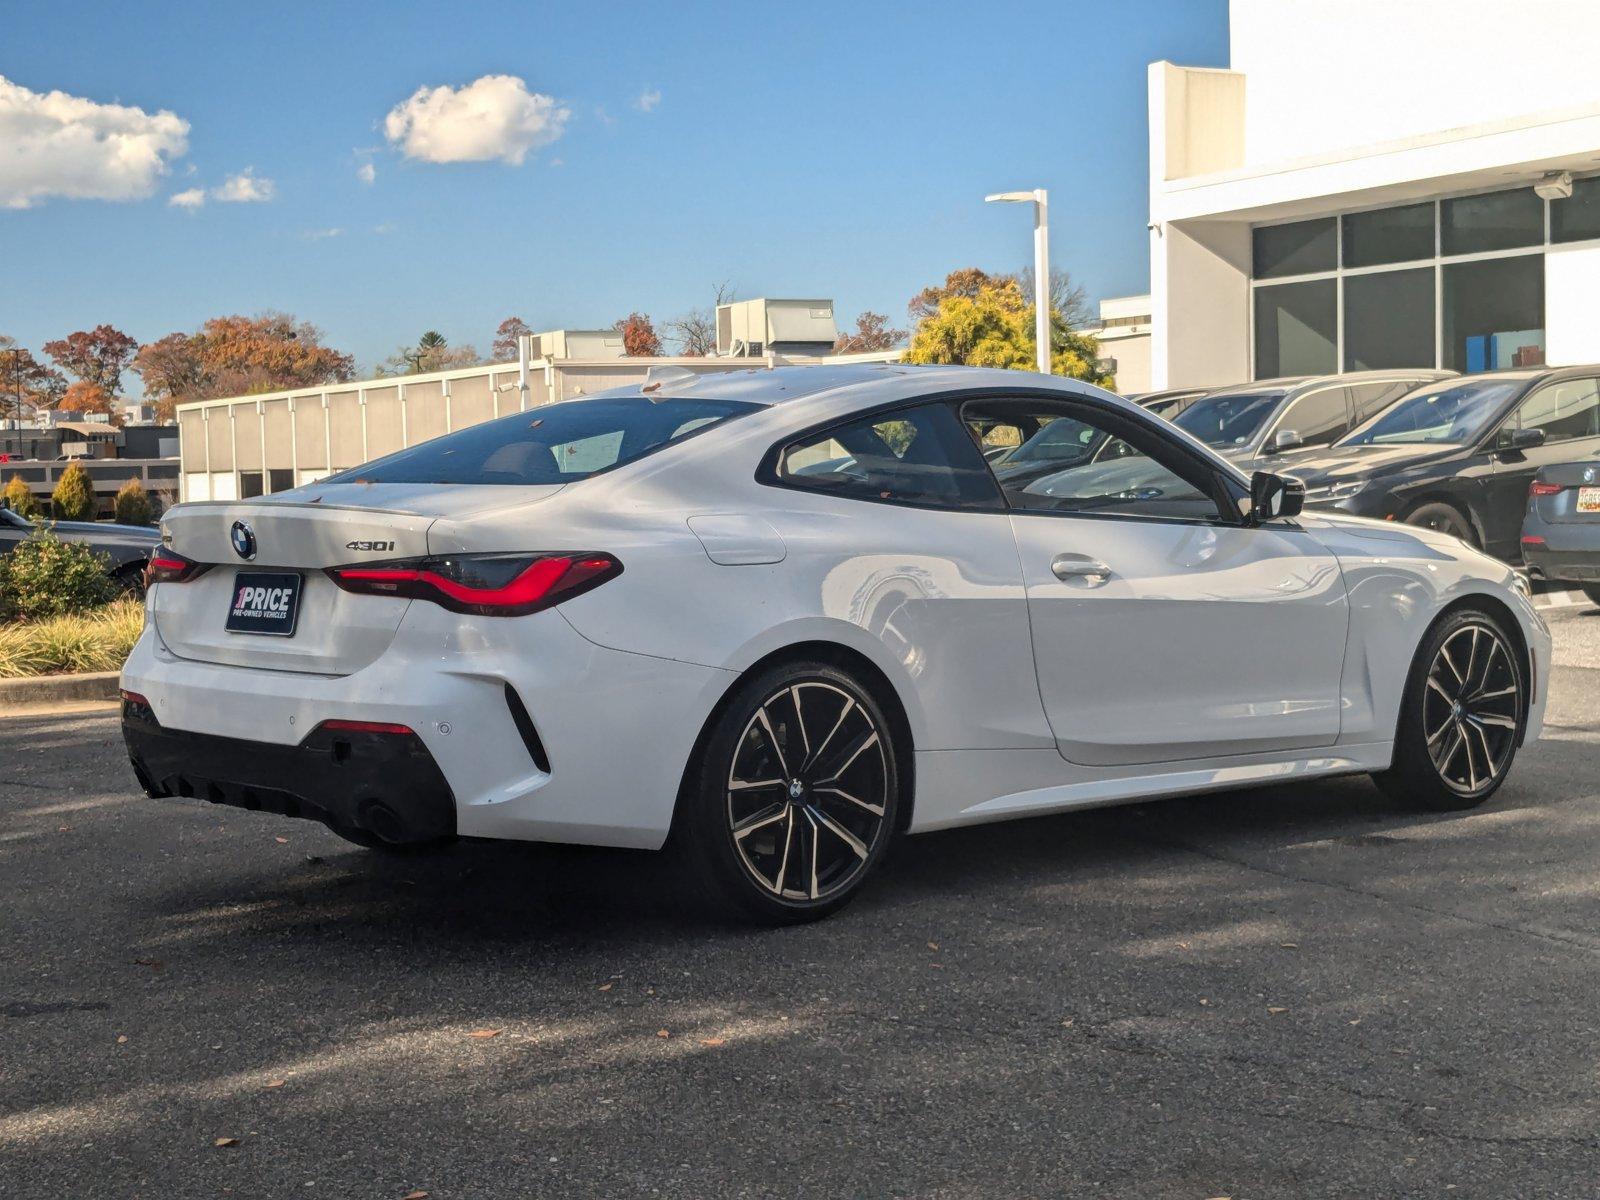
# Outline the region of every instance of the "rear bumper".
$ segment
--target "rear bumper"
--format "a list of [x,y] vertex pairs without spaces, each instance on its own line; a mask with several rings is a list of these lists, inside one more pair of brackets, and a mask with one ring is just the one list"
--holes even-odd
[[[1591,584],[1600,583],[1600,530],[1591,529],[1583,540],[1594,543],[1591,549],[1569,549],[1553,548],[1548,542],[1544,545],[1523,543],[1522,547],[1524,560],[1533,578]],[[1542,536],[1551,537],[1547,532]]]
[[149,795],[195,797],[231,806],[317,820],[334,827],[362,830],[390,843],[422,842],[456,834],[456,809],[451,790],[436,762],[416,734],[316,730],[298,745],[283,745],[163,728],[144,704],[124,700],[122,729],[136,777]]
[[[596,646],[579,635],[557,610],[515,618],[468,617],[420,602],[410,606],[391,645],[369,666],[343,677],[179,659],[149,624],[123,669],[122,688],[146,696],[162,731],[210,737],[251,764],[247,769],[224,764],[188,774],[232,791],[244,786],[302,799],[322,811],[348,812],[323,790],[307,796],[298,776],[307,769],[306,735],[325,721],[343,719],[394,723],[409,727],[445,782],[459,836],[657,849],[667,837],[685,764],[708,715],[736,676],[727,671]],[[160,742],[161,754],[172,755],[172,742]],[[144,743],[147,762],[158,752]]]

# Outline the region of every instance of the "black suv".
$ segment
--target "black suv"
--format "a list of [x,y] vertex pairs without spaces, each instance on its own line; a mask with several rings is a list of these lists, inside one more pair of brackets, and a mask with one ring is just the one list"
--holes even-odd
[[1306,505],[1335,508],[1356,515],[1401,521],[1446,531],[1509,562],[1520,560],[1520,533],[1530,485],[1539,467],[1600,455],[1600,366],[1499,371],[1447,379],[1417,389],[1325,451],[1285,455],[1276,470],[1299,478],[1306,484]]

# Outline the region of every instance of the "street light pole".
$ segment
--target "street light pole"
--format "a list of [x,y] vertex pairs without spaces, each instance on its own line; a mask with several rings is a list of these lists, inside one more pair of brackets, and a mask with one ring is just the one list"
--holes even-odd
[[1051,366],[1050,329],[1051,328],[1049,259],[1048,254],[1048,194],[1046,189],[1038,189],[992,194],[985,197],[986,202],[1028,202],[1034,205],[1034,219],[1035,332],[1038,371],[1049,375]]

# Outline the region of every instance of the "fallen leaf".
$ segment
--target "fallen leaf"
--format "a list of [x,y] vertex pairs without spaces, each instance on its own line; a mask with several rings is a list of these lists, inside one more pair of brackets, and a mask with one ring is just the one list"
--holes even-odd
[[1181,941],[1176,944],[1181,950],[1187,950],[1191,948],[1191,943]]
[[701,1045],[709,1047],[717,1047],[725,1044],[725,1039],[714,1037],[712,1038],[701,1038]]
[[927,948],[931,951],[937,951],[941,948],[937,942],[929,941],[927,944]]
[[1352,1026],[1359,1025],[1361,1022],[1362,1018],[1357,1018],[1352,1020],[1347,1023]]
[[137,958],[132,960],[133,964],[147,967],[155,971],[160,971],[164,969],[164,961],[152,958]]
[[1282,1007],[1268,1006],[1267,1011],[1271,1014],[1280,1014],[1288,1011],[1287,1007]]
[[1198,1003],[1202,1006],[1209,1006],[1210,1002],[1208,998],[1201,998]]
[[1289,949],[1299,949],[1298,943],[1290,942],[1279,943],[1280,948]]
[[611,981],[598,986],[598,990],[601,992],[608,992],[613,988],[614,984]]
[[288,844],[289,839],[281,836],[275,837],[275,841],[280,844]]
[[934,969],[943,969],[943,964],[935,962],[928,965]]
[[240,1144],[238,1137],[217,1137],[214,1142],[214,1147],[235,1147]]
[[427,1191],[419,1190],[414,1190],[401,1199],[404,1200],[428,1200],[429,1194]]
[[1074,1018],[1070,1018],[1063,1019],[1060,1023],[1062,1027],[1071,1027],[1074,1023]]
[[129,1040],[126,1035],[119,1035],[116,1040],[118,1044],[126,1044]]
[[268,1089],[274,1089],[284,1087],[288,1081],[281,1079],[274,1079],[267,1082],[264,1086]]
[[498,1029],[485,1029],[474,1030],[468,1033],[468,1037],[479,1039],[484,1039],[493,1038],[499,1036],[502,1030]]
[[71,831],[73,827],[70,825],[62,825],[58,827],[58,832],[67,832]]
[[663,1039],[670,1038],[671,1035],[669,1030],[664,1028],[659,1030],[658,1029],[656,1036]]

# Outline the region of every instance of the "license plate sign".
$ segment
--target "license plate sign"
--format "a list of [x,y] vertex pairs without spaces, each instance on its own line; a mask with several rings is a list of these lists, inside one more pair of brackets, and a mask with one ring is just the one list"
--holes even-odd
[[1600,513],[1600,486],[1593,487],[1582,487],[1578,488],[1577,511],[1581,513]]
[[236,576],[225,625],[227,632],[287,637],[294,635],[297,622],[302,579],[298,573],[239,572]]

